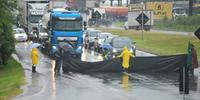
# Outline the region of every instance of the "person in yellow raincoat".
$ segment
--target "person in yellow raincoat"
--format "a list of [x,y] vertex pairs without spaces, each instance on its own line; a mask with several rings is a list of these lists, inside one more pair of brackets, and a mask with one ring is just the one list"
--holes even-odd
[[31,52],[32,60],[32,72],[36,72],[36,66],[38,63],[38,52],[36,48],[32,48],[32,54]]
[[122,53],[118,56],[116,57],[120,58],[118,57],[122,57],[122,64],[123,70],[128,71],[129,65],[129,63],[130,57],[134,57],[134,55],[132,55],[131,51],[130,53],[127,47],[125,46],[123,49]]

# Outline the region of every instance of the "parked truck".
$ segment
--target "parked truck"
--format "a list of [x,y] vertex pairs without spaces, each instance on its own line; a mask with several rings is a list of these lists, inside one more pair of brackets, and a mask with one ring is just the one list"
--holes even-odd
[[177,17],[184,16],[188,16],[186,11],[188,11],[184,8],[182,7],[174,7],[172,11],[172,17],[174,21],[175,19],[176,21]]
[[22,0],[21,4],[20,5],[20,6],[22,10],[21,9],[20,22],[20,26],[24,28],[28,34],[29,38],[31,38],[35,37],[35,34],[38,29],[38,25],[39,19],[40,21],[44,13],[48,8],[48,4],[49,0]]
[[128,21],[126,22],[125,23],[124,27],[126,30],[129,29],[141,30],[143,27],[143,29],[148,31],[149,30],[153,27],[154,22],[153,18],[154,14],[153,16],[153,11],[149,10],[135,10],[133,11],[129,11],[128,14]]
[[47,47],[51,47],[50,51],[53,48],[58,48],[58,44],[62,42],[62,43],[66,43],[65,42],[71,45],[72,45],[73,49],[72,55],[81,56],[82,52],[83,42],[83,32],[85,28],[82,26],[86,26],[86,24],[83,25],[83,20],[81,14],[77,11],[70,11],[63,8],[55,8],[57,9],[53,9],[50,13],[50,20],[48,21],[50,38],[50,46]]

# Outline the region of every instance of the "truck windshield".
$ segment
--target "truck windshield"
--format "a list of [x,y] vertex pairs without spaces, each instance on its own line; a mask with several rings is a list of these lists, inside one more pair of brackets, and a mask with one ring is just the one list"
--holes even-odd
[[185,9],[174,9],[174,13],[180,14],[184,14],[186,12]]
[[78,30],[76,31],[82,30],[82,20],[54,20],[53,23],[53,30],[59,30],[63,31],[70,30]]
[[42,19],[42,15],[29,15],[29,21],[32,23],[38,23],[40,19],[41,20]]

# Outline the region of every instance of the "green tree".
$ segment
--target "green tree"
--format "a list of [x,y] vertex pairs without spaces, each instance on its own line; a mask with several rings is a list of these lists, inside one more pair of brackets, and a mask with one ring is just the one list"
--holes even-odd
[[11,55],[15,50],[15,46],[14,35],[12,33],[12,27],[14,20],[13,22],[12,16],[12,12],[16,10],[17,8],[17,0],[0,0],[0,64],[7,64],[8,59],[12,56]]

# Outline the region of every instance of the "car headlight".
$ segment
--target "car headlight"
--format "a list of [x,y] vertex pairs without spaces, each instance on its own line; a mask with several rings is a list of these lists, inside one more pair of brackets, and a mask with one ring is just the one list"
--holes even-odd
[[82,46],[78,46],[77,50],[76,48],[76,53],[82,53]]
[[114,53],[118,51],[115,49],[112,50]]
[[133,53],[133,49],[130,49],[130,52]]
[[78,46],[79,47],[77,49],[81,50],[82,48],[82,46]]
[[56,46],[52,46],[52,53],[55,53],[57,51],[57,47]]
[[57,47],[56,46],[52,46],[52,49],[57,49]]

